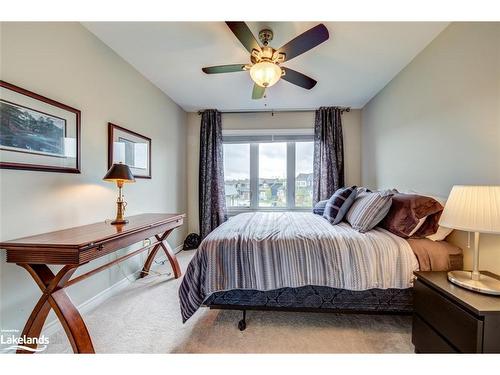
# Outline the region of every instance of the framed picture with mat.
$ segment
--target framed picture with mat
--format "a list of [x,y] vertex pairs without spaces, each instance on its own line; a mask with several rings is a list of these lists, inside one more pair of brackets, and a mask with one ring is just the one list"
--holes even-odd
[[0,168],[9,169],[72,173],[80,173],[80,165],[81,143],[80,138],[81,112],[74,108],[4,81],[0,81]]
[[151,179],[151,139],[145,136],[112,123],[108,123],[108,170],[114,164],[122,163],[129,167],[134,177],[139,178]]

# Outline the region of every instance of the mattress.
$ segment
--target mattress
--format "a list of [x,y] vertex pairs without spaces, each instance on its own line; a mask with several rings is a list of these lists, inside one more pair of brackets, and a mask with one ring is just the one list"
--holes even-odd
[[308,286],[327,287],[342,290],[359,291],[397,289],[407,289],[412,286],[413,272],[419,269],[418,261],[408,241],[380,228],[375,229],[363,234],[352,229],[349,224],[343,223],[334,226],[320,216],[309,213],[286,212],[270,213],[257,212],[237,215],[216,229],[203,241],[188,267],[179,291],[182,317],[185,322],[213,293],[235,290],[271,291],[286,288],[299,288]]
[[[412,288],[402,289],[373,289],[357,291],[320,286],[306,286],[297,288],[283,288],[275,290],[266,291],[238,289],[213,293],[204,301],[204,305],[212,308],[253,309],[276,310],[340,312],[371,313],[401,313],[405,314],[413,312],[413,295]],[[427,239],[407,239],[408,242],[419,262],[419,269],[423,271],[436,271],[459,270],[463,269],[463,253],[461,249],[445,241],[434,241]]]

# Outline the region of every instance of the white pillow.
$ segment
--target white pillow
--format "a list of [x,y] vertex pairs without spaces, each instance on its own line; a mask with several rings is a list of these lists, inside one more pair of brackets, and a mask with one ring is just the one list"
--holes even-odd
[[[433,241],[440,241],[445,240],[445,238],[454,230],[451,228],[444,227],[439,225],[438,230],[433,234],[425,237]],[[425,193],[415,192],[417,191],[409,191],[408,193],[421,195],[430,197],[436,200],[437,201],[444,207],[446,203],[446,198],[444,198]],[[418,227],[421,225],[419,221]]]

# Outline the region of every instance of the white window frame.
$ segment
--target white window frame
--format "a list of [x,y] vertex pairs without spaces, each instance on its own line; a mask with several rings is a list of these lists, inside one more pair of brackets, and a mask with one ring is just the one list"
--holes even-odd
[[[310,211],[312,208],[298,207],[295,206],[295,178],[296,142],[314,142],[314,133],[313,129],[263,129],[258,131],[254,130],[223,130],[223,144],[250,144],[250,174],[249,178],[250,192],[250,207],[227,207],[229,217],[239,213],[257,211]],[[287,207],[277,207],[273,208],[265,207],[259,207],[259,143],[286,142],[287,146],[287,198],[286,196]]]

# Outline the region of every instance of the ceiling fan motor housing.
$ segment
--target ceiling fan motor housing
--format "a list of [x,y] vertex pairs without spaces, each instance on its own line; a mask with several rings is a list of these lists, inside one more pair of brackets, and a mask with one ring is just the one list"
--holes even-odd
[[260,31],[258,36],[259,36],[260,41],[262,42],[264,46],[267,46],[270,40],[271,41],[273,38],[273,34],[272,30],[268,29],[264,29]]
[[267,61],[279,64],[284,62],[285,58],[285,54],[279,52],[271,47],[263,46],[259,51],[254,49],[250,56],[252,64],[255,64],[262,61]]

